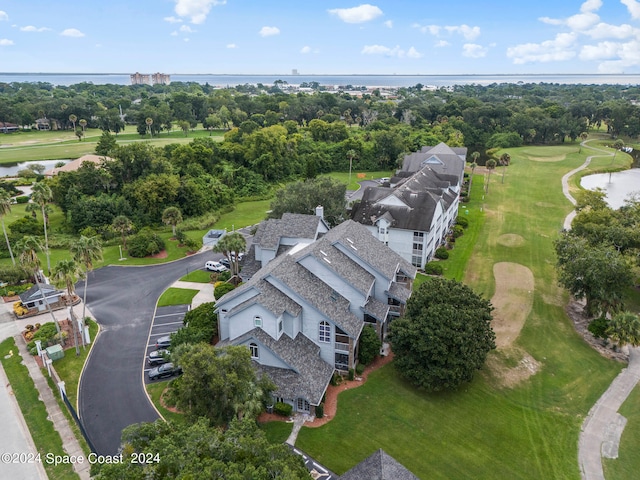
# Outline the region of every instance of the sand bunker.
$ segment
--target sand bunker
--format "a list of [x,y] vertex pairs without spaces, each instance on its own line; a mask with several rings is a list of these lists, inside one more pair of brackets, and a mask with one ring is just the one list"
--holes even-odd
[[503,246],[510,247],[516,247],[521,246],[526,242],[522,236],[515,234],[506,234],[499,236],[496,240],[497,243]]
[[533,300],[534,278],[530,269],[519,264],[507,262],[500,262],[493,266],[496,288],[495,293],[491,301],[494,307],[492,326],[496,336],[496,345],[498,349],[510,346],[518,336],[532,308]]
[[532,161],[541,162],[557,162],[562,161],[566,159],[566,155],[556,155],[558,156],[541,157],[529,156],[528,159]]

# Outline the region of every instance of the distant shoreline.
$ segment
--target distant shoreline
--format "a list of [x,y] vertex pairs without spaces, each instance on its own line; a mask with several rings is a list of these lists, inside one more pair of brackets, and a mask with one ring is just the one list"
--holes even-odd
[[[221,87],[228,87],[249,84],[257,84],[272,85],[279,80],[291,85],[314,82],[324,86],[384,86],[392,88],[412,87],[418,84],[435,88],[471,85],[490,85],[494,83],[514,83],[588,84],[595,85],[611,84],[624,85],[640,85],[640,74],[588,74],[582,73],[560,74],[474,74],[451,75],[443,74],[403,74],[387,75],[365,74],[259,74],[189,74],[169,73],[172,82],[191,82]],[[0,72],[0,83],[27,82],[36,82],[49,83],[56,86],[68,86],[81,83],[131,85],[131,73],[56,73]]]

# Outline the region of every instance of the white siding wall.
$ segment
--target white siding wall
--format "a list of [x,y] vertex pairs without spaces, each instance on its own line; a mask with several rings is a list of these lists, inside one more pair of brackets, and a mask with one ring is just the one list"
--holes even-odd
[[254,317],[259,316],[262,320],[262,329],[267,333],[274,338],[277,338],[277,324],[275,316],[270,312],[259,305],[255,304],[235,314],[230,318],[229,325],[229,339],[232,340],[240,336],[254,328]]
[[291,368],[285,363],[270,350],[258,341],[254,339],[250,339],[246,341],[239,344],[248,348],[251,343],[255,343],[258,347],[259,358],[255,360],[262,365],[271,366],[281,368]]

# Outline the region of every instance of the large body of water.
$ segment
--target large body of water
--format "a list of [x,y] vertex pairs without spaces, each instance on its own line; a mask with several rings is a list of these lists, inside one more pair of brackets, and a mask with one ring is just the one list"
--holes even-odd
[[633,168],[628,170],[618,172],[602,174],[595,174],[582,177],[581,182],[582,187],[589,190],[594,190],[601,187],[606,193],[606,200],[610,207],[614,209],[620,208],[628,197],[633,194],[640,193],[640,168]]
[[21,170],[25,168],[29,165],[34,163],[42,165],[45,167],[45,172],[55,167],[56,164],[60,162],[67,163],[71,160],[65,159],[63,160],[43,160],[28,162],[22,162],[14,164],[4,164],[0,165],[0,177],[11,177],[16,176],[19,170]]
[[[380,86],[403,87],[413,86],[419,83],[428,86],[444,87],[456,85],[487,85],[505,83],[542,83],[565,84],[604,84],[635,85],[640,84],[640,74],[607,74],[521,75],[322,75],[276,75],[190,74],[171,74],[171,82],[193,82],[215,86],[231,86],[260,83],[271,86],[278,79],[297,86],[304,82],[317,82],[322,85]],[[119,73],[109,74],[92,74],[72,73],[68,74],[40,73],[0,73],[0,83],[23,82],[44,82],[62,86],[66,86],[81,83],[130,85],[130,74]]]

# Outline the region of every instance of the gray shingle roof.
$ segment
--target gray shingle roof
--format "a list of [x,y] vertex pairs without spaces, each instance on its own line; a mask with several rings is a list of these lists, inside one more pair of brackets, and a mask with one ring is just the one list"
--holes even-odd
[[257,362],[259,370],[268,374],[277,386],[276,396],[280,396],[291,399],[300,397],[305,398],[313,405],[319,405],[334,372],[334,366],[327,363],[320,356],[320,348],[300,332],[293,340],[284,333],[277,341],[260,328],[255,328],[234,340],[234,344],[242,343],[253,338],[263,347],[269,349],[292,368],[287,369],[262,365]]
[[402,170],[410,172],[417,172],[424,166],[423,162],[433,156],[434,156],[443,163],[431,163],[431,166],[439,173],[445,173],[462,176],[466,159],[467,147],[457,147],[451,148],[443,142],[435,146],[423,146],[419,152],[414,152],[404,157],[403,161]]
[[384,321],[386,318],[390,307],[389,305],[379,301],[373,297],[369,297],[364,307],[364,311],[370,315],[371,315],[380,321]]
[[416,268],[387,246],[374,237],[366,227],[352,220],[347,220],[327,233],[324,238],[329,240],[334,247],[339,248],[344,254],[357,256],[362,261],[375,269],[391,281],[395,280],[395,276],[399,269],[412,278],[416,275]]
[[296,262],[294,258],[289,255],[285,255],[277,267],[273,269],[270,275],[265,277],[265,280],[276,284],[280,283],[284,285],[327,318],[336,324],[352,338],[358,338],[363,325],[362,321],[349,311],[350,302],[328,285],[322,281],[301,265]]
[[260,223],[253,240],[253,243],[259,244],[262,248],[274,250],[278,247],[281,237],[305,238],[315,240],[319,223],[323,221],[321,217],[315,215],[311,215],[288,213],[284,213],[281,219],[269,219]]
[[342,480],[418,480],[418,477],[414,475],[405,467],[396,460],[381,449],[380,449],[348,471],[339,478]]
[[229,315],[232,315],[251,305],[258,303],[278,317],[286,311],[295,317],[301,313],[302,307],[282,292],[264,280],[260,280],[255,286],[256,290],[260,293],[237,305],[228,312]]
[[38,286],[38,284],[44,293],[46,299],[47,298],[62,294],[63,292],[57,289],[53,285],[42,283],[37,283],[23,293],[19,295],[20,300],[24,303],[30,302],[35,300],[39,300],[43,298]]
[[[365,225],[373,225],[381,218],[392,219],[391,226],[395,228],[424,232],[429,231],[437,205],[442,201],[445,209],[449,207],[456,197],[455,193],[450,190],[450,186],[458,184],[455,177],[447,176],[437,173],[432,166],[425,166],[406,181],[394,189],[375,187],[367,187],[363,194],[362,200],[352,212],[352,219]],[[405,205],[389,205],[381,201],[393,195]]]
[[388,292],[390,296],[402,302],[402,303],[406,303],[406,302],[411,295],[411,290],[400,284],[394,282],[389,289]]

